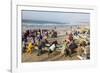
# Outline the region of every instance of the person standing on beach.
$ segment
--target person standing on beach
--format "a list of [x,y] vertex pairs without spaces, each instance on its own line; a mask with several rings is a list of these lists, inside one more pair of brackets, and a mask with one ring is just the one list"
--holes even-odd
[[33,53],[33,49],[35,48],[34,42],[33,44],[31,40],[28,44],[27,49],[27,53],[32,54]]
[[69,41],[73,41],[73,36],[72,31],[70,34],[69,32],[68,39]]
[[66,49],[68,49],[67,41],[65,39],[63,42],[61,53],[61,55],[64,55],[66,53]]
[[45,40],[43,38],[42,40],[38,40],[38,52],[37,56],[41,56],[39,55],[43,54],[43,48],[45,48]]
[[38,52],[37,56],[40,56],[42,53],[42,44],[41,40],[38,40]]

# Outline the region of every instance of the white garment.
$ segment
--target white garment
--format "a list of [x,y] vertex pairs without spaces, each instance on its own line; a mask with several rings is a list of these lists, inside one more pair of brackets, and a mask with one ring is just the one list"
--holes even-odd
[[55,47],[55,44],[52,44],[49,49],[52,51],[54,51]]

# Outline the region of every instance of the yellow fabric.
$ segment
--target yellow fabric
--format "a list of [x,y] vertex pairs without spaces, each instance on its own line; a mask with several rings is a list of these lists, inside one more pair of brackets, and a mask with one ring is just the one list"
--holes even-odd
[[34,47],[35,49],[35,45],[34,44],[33,46],[31,41],[28,45],[27,49],[27,53],[30,53],[31,54],[33,50]]
[[31,42],[30,42],[28,46],[28,48],[32,48],[33,46]]

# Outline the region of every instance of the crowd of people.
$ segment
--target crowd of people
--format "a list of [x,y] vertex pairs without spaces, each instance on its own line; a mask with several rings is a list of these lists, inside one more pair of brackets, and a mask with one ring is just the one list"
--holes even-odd
[[[66,38],[67,39],[63,40],[62,44],[57,41],[59,40],[55,39],[52,41],[51,41],[47,38],[57,38],[58,36],[58,35],[57,31],[53,30],[49,31],[51,30],[43,30],[40,29],[36,30],[27,30],[22,33],[22,53],[27,53],[32,54],[34,51],[35,49],[37,52],[37,56],[41,56],[44,52],[45,47],[47,48],[48,54],[48,55],[55,51],[56,50],[58,49],[56,48],[60,48],[61,55],[70,56],[71,58],[73,53],[77,53],[78,55],[83,56],[83,53],[86,55],[84,56],[89,58],[89,53],[87,54],[86,50],[86,46],[89,46],[89,41],[87,44],[87,42],[83,40],[81,42],[77,41],[79,42],[77,44],[76,41],[79,40],[78,38],[77,40],[73,37],[75,36],[79,36],[81,34],[89,34],[89,32],[87,33],[83,32],[83,33],[78,32],[80,31],[74,31],[67,34],[66,33]],[[60,45],[60,47],[57,46]]]
[[38,52],[38,56],[42,54],[42,50],[45,46],[46,48],[46,44],[51,44],[49,45],[54,44],[55,44],[55,41],[51,42],[50,42],[46,39],[50,38],[48,37],[55,38],[57,37],[57,32],[53,30],[51,31],[47,30],[43,30],[37,29],[39,30],[26,30],[26,31],[22,33],[22,44],[23,48],[22,46],[22,52],[25,53],[26,52],[31,54],[33,52],[34,48],[37,48]]

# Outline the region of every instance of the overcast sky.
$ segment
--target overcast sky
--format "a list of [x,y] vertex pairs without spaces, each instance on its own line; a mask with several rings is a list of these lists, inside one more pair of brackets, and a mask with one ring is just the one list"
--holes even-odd
[[52,22],[56,23],[60,23],[71,24],[75,24],[83,22],[85,23],[89,23],[90,21],[90,14],[88,13],[77,13],[79,12],[71,13],[72,12],[69,13],[65,12],[67,13],[61,12],[50,12],[36,11],[22,11],[22,20],[25,21],[31,21],[35,22],[33,21],[40,22],[38,21],[42,22],[41,21],[45,22],[49,22],[54,23]]

